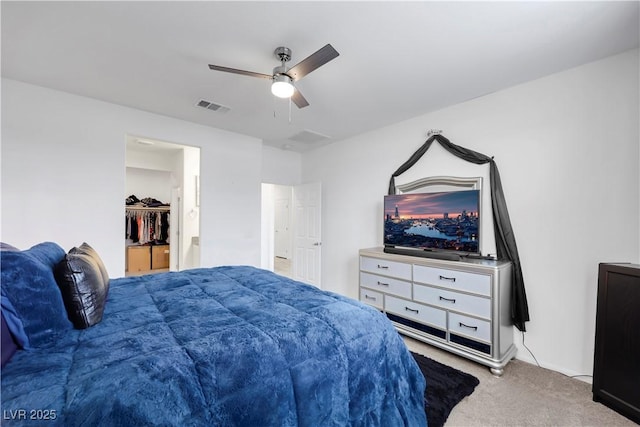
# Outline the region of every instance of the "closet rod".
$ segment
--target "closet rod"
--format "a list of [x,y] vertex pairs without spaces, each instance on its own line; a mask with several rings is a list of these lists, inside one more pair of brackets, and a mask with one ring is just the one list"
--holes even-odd
[[169,212],[170,210],[170,206],[154,207],[133,206],[126,206],[126,211],[150,211],[165,212]]

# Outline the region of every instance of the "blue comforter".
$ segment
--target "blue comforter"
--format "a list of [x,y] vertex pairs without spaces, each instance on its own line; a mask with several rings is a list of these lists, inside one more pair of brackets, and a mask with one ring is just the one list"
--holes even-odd
[[99,324],[84,330],[69,329],[52,347],[19,351],[2,371],[2,425],[126,426],[155,425],[183,426],[426,426],[424,407],[425,380],[401,339],[388,320],[378,312],[358,302],[253,267],[219,267],[112,280],[103,319]]

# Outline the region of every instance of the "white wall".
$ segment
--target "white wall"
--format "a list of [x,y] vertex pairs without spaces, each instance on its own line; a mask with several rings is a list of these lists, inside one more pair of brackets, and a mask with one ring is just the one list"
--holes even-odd
[[260,192],[262,153],[262,143],[257,139],[212,128],[10,80],[2,79],[2,198],[1,239],[23,249],[45,240],[58,242],[66,250],[85,241],[95,247],[102,257],[111,277],[124,275],[125,255],[123,243],[125,175],[125,135],[144,135],[150,138],[201,147],[201,176],[201,265],[208,266],[227,264],[260,264]]
[[175,179],[170,172],[164,171],[131,167],[126,167],[126,189],[123,195],[125,199],[131,195],[135,195],[139,199],[150,197],[165,203],[171,203],[171,190],[174,186]]
[[[176,159],[176,154],[179,149],[180,145],[175,145],[176,150],[155,150],[125,149],[126,157],[126,166],[129,167],[149,170],[175,172],[177,168]],[[130,135],[129,134],[128,139],[134,139],[136,138]],[[175,184],[179,186],[179,183],[176,179]]]
[[266,183],[284,185],[297,185],[301,183],[301,154],[296,152],[281,149],[268,146],[264,146],[262,152],[262,182]]
[[274,256],[275,238],[274,234],[275,214],[275,202],[274,195],[276,186],[272,184],[262,183],[261,204],[261,260],[260,267],[274,272]]
[[[593,359],[598,262],[611,261],[640,262],[640,183],[638,49],[421,116],[411,120],[327,146],[302,156],[303,181],[321,181],[323,186],[323,288],[357,298],[359,248],[382,245],[382,199],[387,190],[390,176],[425,140],[428,129],[440,129],[453,143],[496,157],[521,258],[531,317],[527,325],[526,343],[543,366],[571,374],[591,374]],[[468,165],[435,146],[410,172],[421,177],[436,175],[488,176],[487,166]],[[517,333],[518,358],[532,361]]]

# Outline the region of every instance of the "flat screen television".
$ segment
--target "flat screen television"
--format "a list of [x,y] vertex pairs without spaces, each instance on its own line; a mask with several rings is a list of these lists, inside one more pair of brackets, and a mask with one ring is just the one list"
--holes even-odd
[[479,235],[480,221],[480,190],[462,190],[456,191],[425,193],[410,193],[395,195],[388,195],[384,197],[384,242],[385,248],[406,248],[427,251],[444,251],[451,253],[480,255]]

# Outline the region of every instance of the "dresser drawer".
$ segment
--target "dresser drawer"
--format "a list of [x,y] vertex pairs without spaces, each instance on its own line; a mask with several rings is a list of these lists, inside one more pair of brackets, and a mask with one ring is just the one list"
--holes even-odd
[[377,308],[381,310],[384,308],[384,294],[365,288],[360,288],[360,301]]
[[471,273],[454,270],[445,269],[433,267],[419,266],[415,265],[413,273],[415,282],[417,282],[459,290],[489,296],[491,296],[491,277],[488,275]]
[[385,306],[386,312],[390,312],[405,318],[411,319],[415,321],[437,327],[442,329],[446,329],[446,311],[431,307],[430,307],[410,301],[404,300],[390,296],[386,296]]
[[411,264],[402,263],[375,258],[371,258],[362,256],[360,258],[360,269],[364,271],[375,273],[402,279],[411,280],[412,276],[412,268]]
[[486,365],[490,368],[493,375],[502,376],[504,366],[515,357],[517,350],[513,342],[514,338],[508,306],[512,300],[512,265],[509,261],[498,260],[478,261],[462,259],[458,262],[410,256],[385,252],[385,248],[360,249],[358,256],[359,297],[361,302],[382,312],[400,333]]
[[419,285],[414,285],[414,300],[451,310],[459,311],[488,319],[491,319],[491,299],[442,289]]
[[489,343],[491,343],[491,333],[490,322],[449,312],[449,329],[450,333],[458,334]]
[[399,296],[410,299],[411,297],[411,283],[400,280],[364,272],[360,272],[360,282],[361,286],[377,290],[378,291]]

